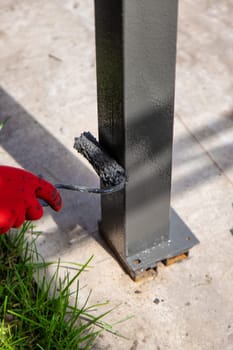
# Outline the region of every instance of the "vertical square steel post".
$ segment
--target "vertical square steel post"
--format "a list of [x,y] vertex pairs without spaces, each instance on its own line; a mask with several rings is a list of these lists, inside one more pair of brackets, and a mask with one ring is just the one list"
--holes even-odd
[[99,137],[100,144],[125,168],[128,180],[124,190],[101,198],[102,218],[100,225],[101,232],[132,277],[135,278],[148,268],[154,268],[157,262],[188,251],[198,241],[170,208],[171,173],[173,131],[177,19],[177,0],[95,0],[96,46]]

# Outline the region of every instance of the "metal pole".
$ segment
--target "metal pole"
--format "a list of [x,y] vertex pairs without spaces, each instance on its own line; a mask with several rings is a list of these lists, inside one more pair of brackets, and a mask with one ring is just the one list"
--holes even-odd
[[120,0],[116,1],[102,0],[95,0],[97,75],[99,141],[114,158],[125,168],[128,180],[124,190],[101,198],[102,218],[100,225],[101,232],[131,276],[135,279],[147,270],[155,268],[158,261],[164,260],[187,252],[198,241],[170,208],[171,174],[173,131],[176,46],[177,18],[177,0]]

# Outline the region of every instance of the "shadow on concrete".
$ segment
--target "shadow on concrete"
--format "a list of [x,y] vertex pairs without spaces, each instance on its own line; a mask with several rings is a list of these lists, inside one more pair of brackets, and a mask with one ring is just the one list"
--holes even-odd
[[[69,150],[40,124],[18,103],[8,94],[2,89],[0,89],[0,115],[3,120],[10,115],[11,118],[2,131],[0,137],[0,144],[22,167],[37,174],[41,174],[47,179],[53,183],[60,182],[72,183],[90,186],[98,186],[99,182],[98,177],[93,173],[80,161],[76,155]],[[108,247],[102,240],[97,233],[97,223],[100,218],[100,214],[99,197],[95,195],[90,195],[74,192],[75,193],[62,191],[62,196],[64,204],[64,209],[60,213],[56,213],[49,209],[45,209],[45,215],[51,214],[58,227],[59,231],[65,234],[75,228],[78,224],[92,234],[97,241],[109,251]],[[207,128],[200,129],[196,135],[200,140],[211,137],[232,127],[232,117],[228,115],[225,123],[221,120],[217,121],[210,130]],[[208,181],[211,177],[219,175],[218,169],[211,172],[208,171],[208,165],[206,170],[201,167],[195,173],[190,175],[192,182],[192,186],[197,186],[203,181]],[[149,189],[153,189],[156,177],[162,177],[159,171],[157,175],[148,173],[141,179],[140,183],[136,183],[137,187],[144,188],[142,183],[147,183]],[[148,201],[153,201],[153,195],[154,191],[149,190],[147,196],[142,196],[139,189],[138,194],[139,198],[145,198],[146,202],[141,200],[139,201],[135,200],[131,209],[135,210],[139,207],[148,205]],[[166,170],[166,175],[170,174],[169,155],[167,158],[166,142],[161,142],[161,148],[157,150],[157,154],[164,154],[165,163],[161,162]],[[185,191],[184,183],[190,180],[182,177],[178,182],[174,184],[174,194],[176,195],[181,191]],[[134,172],[139,171],[145,165],[136,158],[130,164]],[[147,122],[146,118],[136,118],[137,122],[133,127],[140,127],[144,128]],[[182,146],[187,140],[183,139],[179,139],[174,141],[178,152],[181,152]],[[156,155],[154,152],[154,145],[148,142],[147,146],[153,162]],[[184,162],[193,160],[180,157],[179,156],[175,166],[179,166]],[[223,150],[219,149],[213,150],[220,155]],[[152,117],[151,113],[148,113],[149,123]],[[165,176],[165,183],[167,183],[169,177]],[[162,187],[158,187],[159,194]],[[73,145],[73,140],[71,140],[71,148]],[[164,136],[158,134],[157,137]],[[133,149],[136,144],[132,144]],[[153,111],[153,115],[157,111]]]
[[[173,182],[173,195],[177,195],[187,189],[186,183],[193,187],[197,187],[203,183],[208,181],[215,177],[222,175],[222,174],[233,168],[233,142],[225,142],[221,146],[213,147],[210,149],[205,149],[203,143],[214,137],[221,137],[221,133],[224,136],[224,132],[228,132],[233,129],[233,109],[230,112],[220,115],[218,119],[209,125],[198,129],[194,132],[186,127],[185,123],[181,120],[182,125],[187,129],[189,135],[174,140],[174,148],[175,158],[174,167],[178,168],[185,164],[197,161],[203,157],[203,152],[203,150],[212,162],[205,165],[202,165],[194,171],[188,176],[183,176],[178,180]],[[202,149],[201,153],[187,156],[185,148],[189,146],[191,137],[199,144]],[[232,180],[225,174],[230,182],[232,182]],[[214,163],[215,167],[212,167]]]
[[[98,177],[85,166],[79,159],[74,150],[72,155],[73,140],[71,140],[70,151],[57,139],[40,124],[18,103],[4,89],[0,88],[0,116],[2,121],[9,116],[11,117],[2,130],[0,136],[0,145],[7,152],[24,168],[36,174],[42,174],[44,178],[53,183],[62,182],[98,187],[99,183]],[[65,233],[71,230],[78,224],[89,232],[96,231],[100,213],[98,195],[92,195],[75,192],[60,190],[63,200],[63,210],[58,213],[49,208],[45,208],[45,217],[50,214],[57,225],[60,232]]]

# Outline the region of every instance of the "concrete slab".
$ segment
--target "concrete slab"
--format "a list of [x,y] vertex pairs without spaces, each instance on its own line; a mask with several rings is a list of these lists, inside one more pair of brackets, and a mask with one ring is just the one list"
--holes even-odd
[[[232,53],[231,15],[233,6],[230,1],[180,0],[177,74],[175,135],[174,142],[172,206],[198,238],[201,243],[192,250],[188,259],[181,263],[166,267],[159,265],[158,276],[135,284],[123,271],[97,233],[97,222],[100,216],[99,200],[97,196],[63,192],[64,208],[58,215],[46,208],[44,218],[35,224],[42,233],[37,240],[38,249],[48,261],[56,258],[83,263],[93,254],[93,267],[83,274],[80,281],[82,288],[81,297],[83,301],[91,288],[93,290],[90,302],[109,300],[111,306],[118,306],[108,318],[113,322],[131,315],[135,317],[116,327],[130,339],[125,340],[106,334],[98,339],[95,349],[137,349],[156,350],[179,349],[206,350],[233,349],[233,294],[233,257],[232,250],[233,238],[230,231],[233,226],[232,204],[233,200],[233,128],[231,91]],[[1,81],[0,102],[0,121],[10,115],[10,120],[0,134],[1,163],[21,166],[43,175],[52,182],[61,182],[98,185],[98,179],[88,164],[72,150],[74,137],[86,129],[97,135],[93,1],[58,0],[50,1],[2,0],[0,7],[0,74]]]
[[180,1],[179,15],[179,24],[177,56],[176,112],[177,116],[185,125],[188,130],[202,146],[212,160],[224,173],[229,179],[233,183],[233,109],[232,92],[233,88],[232,71],[233,43],[232,21],[230,19],[233,12],[233,6],[232,2],[228,0],[219,2],[205,0],[187,1]]

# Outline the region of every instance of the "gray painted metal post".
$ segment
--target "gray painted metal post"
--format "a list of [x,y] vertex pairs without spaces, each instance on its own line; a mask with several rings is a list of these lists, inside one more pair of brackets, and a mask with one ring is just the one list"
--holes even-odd
[[128,180],[124,190],[101,198],[102,218],[100,225],[101,232],[131,276],[135,278],[147,269],[156,267],[157,262],[186,252],[198,241],[170,208],[171,176],[174,106],[175,69],[176,53],[177,11],[177,0],[120,0],[116,1],[102,0],[95,0],[97,75],[98,107],[99,137],[100,144],[126,169]]

